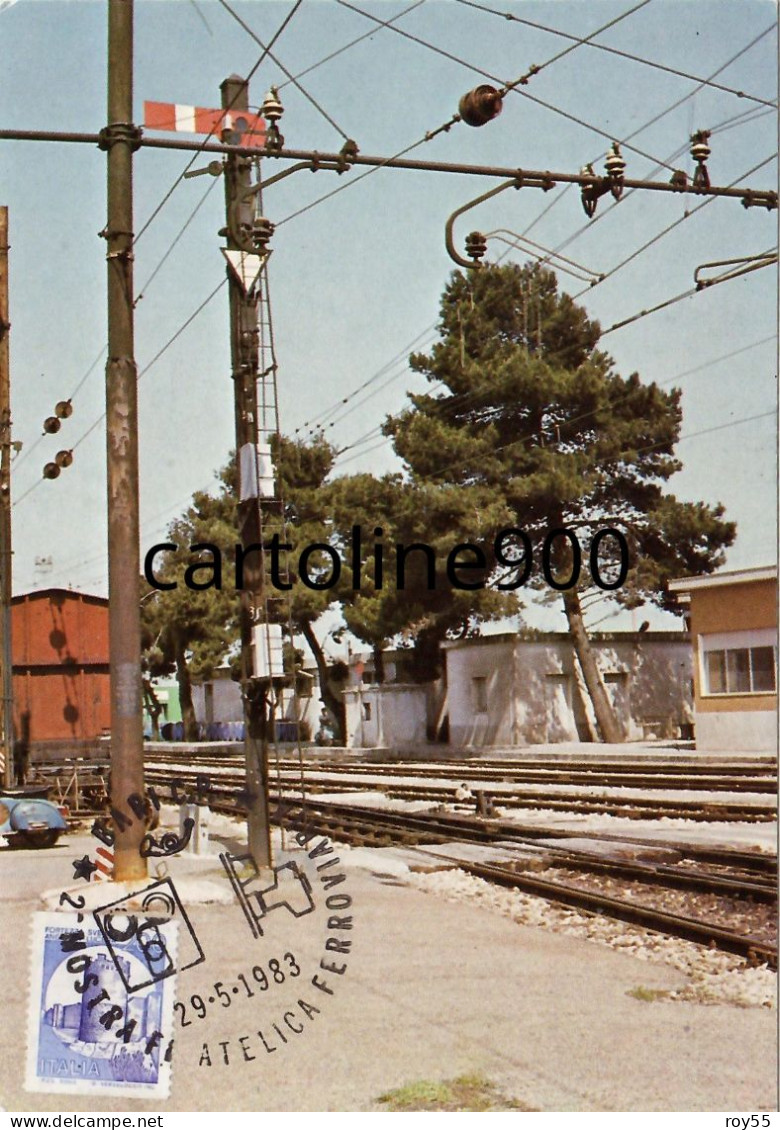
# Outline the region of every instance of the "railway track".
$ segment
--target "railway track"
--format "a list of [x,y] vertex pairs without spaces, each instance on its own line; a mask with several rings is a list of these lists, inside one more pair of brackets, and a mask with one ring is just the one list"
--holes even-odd
[[[777,944],[695,917],[672,913],[634,899],[626,899],[540,876],[526,868],[541,863],[544,869],[560,869],[598,877],[609,876],[657,891],[676,890],[698,892],[745,905],[771,905],[777,898],[777,858],[749,852],[666,843],[662,847],[681,856],[674,864],[599,857],[593,853],[538,842],[545,839],[582,838],[583,833],[462,816],[450,813],[414,813],[376,809],[310,798],[303,806],[296,794],[283,790],[270,796],[278,807],[274,818],[288,828],[322,834],[340,842],[369,847],[426,845],[426,858],[486,880],[548,899],[557,904],[599,914],[707,946],[714,946],[754,961],[777,966]],[[469,862],[442,849],[452,841],[509,847],[527,855],[507,864]],[[222,780],[219,793],[208,800],[212,808],[235,815],[243,815],[242,805]],[[594,841],[658,850],[658,842],[601,833],[585,835]]]
[[[704,822],[768,822],[776,820],[776,806],[772,803],[761,804],[733,801],[707,801],[676,798],[629,796],[616,793],[596,795],[563,791],[524,790],[502,781],[486,788],[493,803],[501,808],[619,816],[637,820],[652,820],[662,817]],[[389,798],[434,804],[455,802],[456,785],[429,785],[373,780],[366,783],[336,780],[307,767],[305,779],[307,793],[381,791]],[[151,784],[165,784],[173,775],[188,788],[196,788],[198,773],[210,777],[209,792],[218,796],[239,791],[244,783],[244,768],[222,767],[212,776],[206,772],[206,765],[197,769],[176,762],[153,762],[146,767],[146,777]],[[300,777],[298,769],[280,768],[272,772],[272,779],[294,788]]]
[[[777,944],[686,915],[674,914],[640,902],[615,897],[498,864],[468,862],[448,854],[436,852],[434,858],[493,883],[545,898],[557,904],[597,914],[707,946],[714,946],[758,963],[766,963],[777,969],[778,953]],[[308,806],[286,815],[285,825],[355,843],[412,842],[451,842],[453,829],[445,822],[433,822],[437,831],[419,828],[419,818],[408,819],[406,814],[359,810],[345,811],[348,806]],[[772,902],[777,895],[777,884],[751,883],[692,873],[670,867],[606,862],[584,857],[584,852],[552,852],[553,866],[569,869],[614,873],[623,877],[631,876],[653,886],[682,886],[721,895],[727,890],[730,897],[751,898],[755,901]],[[477,835],[489,834],[489,828],[483,828]],[[514,842],[522,843],[520,836],[514,835]]]
[[[732,765],[721,771],[711,766],[637,763],[632,765],[585,761],[552,766],[533,760],[468,759],[432,763],[409,762],[375,763],[322,760],[306,757],[305,768],[307,779],[312,773],[323,779],[333,776],[409,777],[423,780],[447,778],[460,781],[496,784],[563,784],[608,787],[632,787],[639,788],[760,793],[773,794],[777,792],[777,773],[771,764]],[[242,770],[243,758],[206,755],[184,762],[180,754],[155,753],[148,756],[149,764],[195,768],[205,771]],[[299,762],[292,758],[281,758],[273,764],[285,772],[299,773]]]

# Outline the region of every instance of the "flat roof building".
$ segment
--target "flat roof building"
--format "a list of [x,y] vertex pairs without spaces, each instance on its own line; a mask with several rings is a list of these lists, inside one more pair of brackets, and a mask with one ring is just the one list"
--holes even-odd
[[668,587],[680,604],[687,605],[693,647],[694,711],[697,748],[704,750],[753,751],[774,751],[777,747],[777,712],[778,574],[776,565],[669,581]]

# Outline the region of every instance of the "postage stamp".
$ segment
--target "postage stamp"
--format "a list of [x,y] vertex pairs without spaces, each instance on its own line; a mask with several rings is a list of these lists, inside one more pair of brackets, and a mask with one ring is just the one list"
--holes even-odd
[[109,949],[104,932],[83,915],[43,912],[33,915],[31,980],[28,1009],[28,1050],[25,1085],[27,1091],[81,1094],[100,1092],[139,1098],[167,1098],[170,1084],[173,1006],[176,976],[149,976],[150,959],[162,969],[175,968],[178,922],[161,918],[153,922],[154,938],[139,936],[139,930],[115,927]]

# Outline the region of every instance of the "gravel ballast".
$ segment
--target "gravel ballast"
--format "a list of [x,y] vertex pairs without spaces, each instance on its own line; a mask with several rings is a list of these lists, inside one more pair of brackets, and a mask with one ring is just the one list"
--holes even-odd
[[742,958],[612,920],[596,914],[588,914],[556,906],[534,896],[498,887],[457,869],[424,873],[410,872],[407,881],[418,890],[444,897],[451,901],[466,902],[508,917],[521,924],[551,930],[607,946],[646,961],[672,966],[688,979],[683,987],[663,994],[648,994],[647,1000],[688,1001],[703,1004],[724,1003],[742,1007],[776,1007],[777,976],[765,966],[754,967]]

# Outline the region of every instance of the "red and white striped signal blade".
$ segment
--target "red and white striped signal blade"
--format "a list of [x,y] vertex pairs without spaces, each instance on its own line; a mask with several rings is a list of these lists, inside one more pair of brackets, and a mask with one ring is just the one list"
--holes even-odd
[[265,142],[265,121],[260,115],[247,111],[230,111],[197,107],[189,105],[144,101],[144,128],[152,130],[185,132],[196,134],[213,134],[218,140],[223,129],[233,130],[241,134],[241,146],[262,147]]

